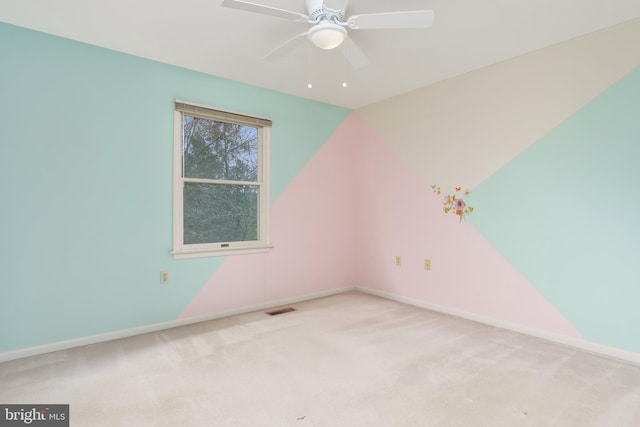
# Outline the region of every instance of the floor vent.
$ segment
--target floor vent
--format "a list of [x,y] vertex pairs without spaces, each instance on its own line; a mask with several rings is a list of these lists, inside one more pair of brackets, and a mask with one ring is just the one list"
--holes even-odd
[[282,314],[295,311],[295,309],[291,307],[285,307],[287,308],[282,308],[266,312],[267,315],[273,316]]

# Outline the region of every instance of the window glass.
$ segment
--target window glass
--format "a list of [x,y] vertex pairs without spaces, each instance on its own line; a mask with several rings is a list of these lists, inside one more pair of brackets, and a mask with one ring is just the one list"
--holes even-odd
[[190,183],[186,183],[184,190],[184,244],[216,243],[258,240],[258,196],[259,190],[258,186],[242,185],[229,185]]
[[258,145],[257,128],[248,126],[183,115],[183,150],[184,167],[183,176],[190,178],[218,179],[253,182],[258,181]]

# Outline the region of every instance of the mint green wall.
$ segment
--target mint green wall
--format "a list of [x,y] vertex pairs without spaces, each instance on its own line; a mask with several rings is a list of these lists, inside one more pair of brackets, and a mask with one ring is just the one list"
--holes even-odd
[[[169,253],[172,240],[172,162],[173,100],[177,98],[231,110],[272,117],[272,200],[281,192],[350,112],[346,110],[242,84],[0,23],[0,198],[2,202],[0,252],[0,352],[175,319],[224,259],[173,260]],[[159,285],[159,270],[171,271],[171,285]]]
[[640,255],[640,200],[637,196],[640,174],[640,68],[631,73],[525,151],[474,190],[475,211],[469,220],[536,288],[549,301],[590,341],[640,353],[640,309],[640,271],[637,266]]

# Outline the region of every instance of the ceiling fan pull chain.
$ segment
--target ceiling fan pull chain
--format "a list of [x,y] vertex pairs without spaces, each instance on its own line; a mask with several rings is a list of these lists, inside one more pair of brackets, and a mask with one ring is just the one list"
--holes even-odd
[[311,69],[312,71],[311,62],[311,46],[309,45],[307,49],[307,56],[308,76],[308,81],[307,88],[312,90],[313,86],[311,76]]
[[343,76],[342,87],[345,88],[348,86],[347,81],[347,65],[346,67],[348,51],[348,46],[345,44],[343,48],[344,51],[342,56],[343,62]]

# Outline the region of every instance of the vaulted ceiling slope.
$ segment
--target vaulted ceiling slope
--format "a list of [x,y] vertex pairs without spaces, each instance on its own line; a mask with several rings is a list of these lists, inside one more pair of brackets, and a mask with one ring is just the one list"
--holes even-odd
[[[370,59],[367,66],[355,69],[343,58],[350,53],[342,47],[332,51],[323,51],[305,42],[277,61],[261,59],[281,43],[307,30],[308,25],[279,18],[222,7],[222,0],[109,0],[0,0],[0,21],[253,85],[344,107],[354,109],[454,76],[633,19],[640,17],[640,0],[394,0],[350,0],[347,15],[425,9],[435,11],[435,22],[429,29],[349,31],[352,37]],[[304,0],[250,0],[268,6],[305,13]],[[345,0],[326,0],[326,6],[341,9]]]

